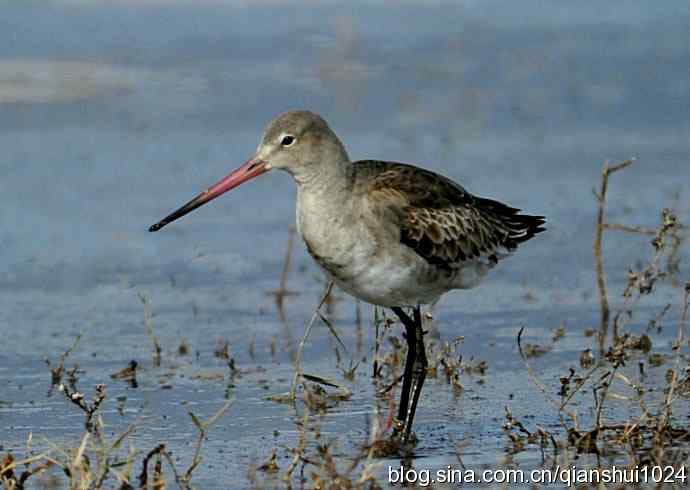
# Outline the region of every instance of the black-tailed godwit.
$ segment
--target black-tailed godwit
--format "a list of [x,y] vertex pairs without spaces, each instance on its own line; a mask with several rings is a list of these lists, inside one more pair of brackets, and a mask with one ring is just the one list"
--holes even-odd
[[[396,425],[396,435],[406,441],[410,438],[413,419],[426,373],[427,364],[423,335],[421,305],[433,303],[449,290],[471,288],[478,285],[490,269],[519,245],[543,230],[544,217],[522,214],[516,209],[496,201],[475,196],[448,178],[415,166],[399,163],[369,160],[352,162],[340,140],[320,116],[309,111],[290,111],[269,122],[254,156],[223,179],[150,228],[155,231],[246,181],[273,169],[285,170],[293,177],[298,187],[296,213],[297,228],[310,254],[327,275],[343,290],[365,302],[391,308],[405,326],[408,349]],[[412,315],[405,311],[406,306],[412,309]]]

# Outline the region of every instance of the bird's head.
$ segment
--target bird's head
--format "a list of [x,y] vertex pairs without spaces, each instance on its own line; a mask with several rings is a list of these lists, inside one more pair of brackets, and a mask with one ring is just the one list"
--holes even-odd
[[298,183],[314,174],[322,172],[322,165],[333,165],[347,159],[347,155],[342,144],[323,118],[317,114],[307,111],[291,111],[280,115],[268,124],[256,152],[255,159],[265,161],[267,169],[283,169],[292,175]]
[[349,160],[342,144],[325,121],[317,114],[303,110],[283,113],[268,124],[254,156],[215,184],[163,219],[150,227],[148,231],[157,231],[166,225],[243,183],[272,169],[281,169],[290,173],[299,185],[322,175],[331,166],[336,166]]

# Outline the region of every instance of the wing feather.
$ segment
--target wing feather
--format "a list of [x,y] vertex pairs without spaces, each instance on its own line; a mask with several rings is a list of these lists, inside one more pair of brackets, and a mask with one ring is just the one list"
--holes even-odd
[[385,206],[398,220],[401,243],[411,248],[428,262],[450,271],[458,269],[467,261],[484,260],[492,265],[519,245],[543,230],[544,217],[520,214],[520,210],[495,201],[474,196],[452,180],[427,170],[401,163],[372,161],[364,161],[355,163],[354,184],[358,191],[366,193],[369,198]]

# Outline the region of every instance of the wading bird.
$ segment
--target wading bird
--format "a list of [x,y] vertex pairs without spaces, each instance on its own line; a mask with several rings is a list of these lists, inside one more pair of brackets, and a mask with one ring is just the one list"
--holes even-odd
[[296,213],[297,228],[310,254],[335,284],[353,296],[371,304],[391,308],[405,327],[408,349],[394,435],[405,441],[409,440],[414,416],[427,369],[420,305],[435,303],[447,291],[475,287],[495,264],[508,255],[520,244],[543,230],[544,217],[522,214],[516,209],[496,201],[475,196],[448,178],[409,164],[370,160],[352,162],[340,140],[320,115],[306,111],[290,111],[279,116],[268,124],[255,155],[240,167],[150,228],[155,231],[239,185],[272,169],[283,169],[292,176],[298,187]]

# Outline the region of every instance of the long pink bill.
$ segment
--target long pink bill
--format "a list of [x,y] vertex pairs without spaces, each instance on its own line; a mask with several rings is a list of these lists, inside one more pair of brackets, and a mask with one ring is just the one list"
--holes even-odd
[[215,184],[163,219],[149,228],[149,232],[154,232],[159,230],[171,222],[176,220],[228,191],[253,178],[264,173],[268,170],[266,161],[251,159]]

